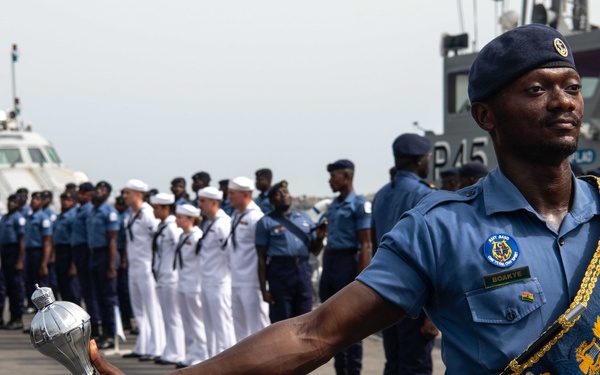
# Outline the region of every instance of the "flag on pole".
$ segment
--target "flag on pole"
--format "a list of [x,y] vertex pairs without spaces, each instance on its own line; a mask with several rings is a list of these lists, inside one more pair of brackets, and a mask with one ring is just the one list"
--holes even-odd
[[123,342],[126,342],[126,339],[121,318],[121,314],[120,311],[119,306],[115,305],[114,307],[115,321],[115,334],[120,337]]
[[13,62],[17,62],[18,60],[19,53],[17,49],[17,45],[15,44],[13,44],[12,57]]

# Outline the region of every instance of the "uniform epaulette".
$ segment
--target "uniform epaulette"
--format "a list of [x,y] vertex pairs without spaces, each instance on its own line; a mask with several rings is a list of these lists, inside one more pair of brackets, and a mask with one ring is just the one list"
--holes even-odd
[[585,181],[589,183],[595,187],[600,189],[600,178],[597,177],[592,175],[586,175],[577,177],[579,179]]
[[454,192],[440,190],[436,191],[424,197],[415,208],[418,211],[424,214],[439,205],[452,202],[466,202],[474,200],[482,191],[482,186],[478,184]]
[[421,183],[432,189],[437,190],[438,190],[436,186],[435,185],[424,180],[420,180],[420,184]]

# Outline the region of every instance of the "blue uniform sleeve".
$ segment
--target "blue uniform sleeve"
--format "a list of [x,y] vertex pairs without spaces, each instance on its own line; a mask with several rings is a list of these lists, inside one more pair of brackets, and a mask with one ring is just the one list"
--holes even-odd
[[435,272],[436,267],[432,241],[428,233],[428,229],[421,215],[413,210],[405,215],[388,234],[384,235],[375,256],[370,264],[356,279],[373,289],[386,299],[400,307],[410,316],[415,318],[430,297],[432,283],[429,275]]
[[53,232],[52,225],[50,218],[46,215],[41,221],[41,232],[42,236],[51,236]]
[[263,216],[257,223],[256,227],[255,236],[255,244],[258,246],[263,246],[268,247],[269,243],[269,220],[268,216]]
[[109,206],[109,209],[107,210],[106,219],[106,225],[107,231],[119,231],[119,219],[117,211],[112,207]]
[[16,218],[14,222],[16,234],[21,235],[25,233],[26,227],[26,219],[19,213],[17,218]]
[[371,227],[371,202],[361,197],[362,199],[358,201],[355,212],[356,228],[357,230],[370,229]]

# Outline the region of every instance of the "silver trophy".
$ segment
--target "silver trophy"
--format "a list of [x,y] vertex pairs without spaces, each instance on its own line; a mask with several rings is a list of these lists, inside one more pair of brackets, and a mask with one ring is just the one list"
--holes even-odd
[[43,354],[56,360],[66,367],[74,375],[94,375],[95,371],[89,358],[89,346],[91,330],[90,317],[84,309],[74,303],[62,301],[56,301],[52,289],[45,287],[39,287],[36,283],[36,289],[32,295],[31,300],[39,310],[31,322],[30,335],[32,346]]

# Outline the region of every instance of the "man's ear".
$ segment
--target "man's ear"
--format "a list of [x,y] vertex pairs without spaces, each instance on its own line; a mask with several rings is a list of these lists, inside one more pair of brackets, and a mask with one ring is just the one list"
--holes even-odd
[[471,112],[472,116],[480,128],[485,131],[490,132],[495,129],[495,117],[493,112],[489,104],[480,102],[476,102],[471,105]]

